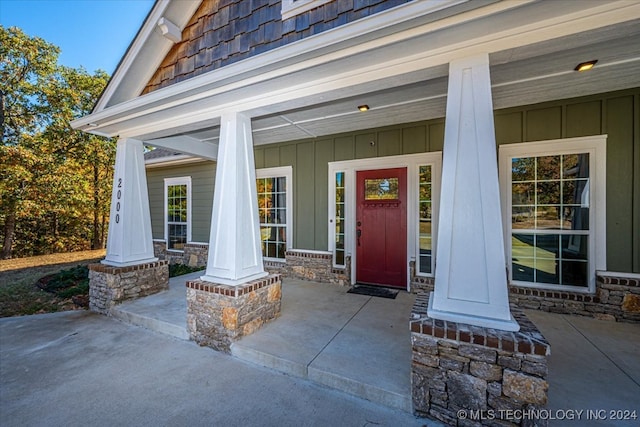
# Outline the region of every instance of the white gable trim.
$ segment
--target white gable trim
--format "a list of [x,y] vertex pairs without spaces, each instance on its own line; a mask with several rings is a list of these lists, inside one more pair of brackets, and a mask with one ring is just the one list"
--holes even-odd
[[[176,2],[169,0],[157,0],[143,25],[119,64],[105,90],[96,104],[94,112],[102,111],[108,106],[112,98],[120,91],[124,89],[122,85],[126,77],[133,83],[129,85],[129,90],[139,95],[155,72],[174,43],[163,36],[157,24],[164,19],[169,20],[182,31],[203,0],[192,0]],[[130,79],[133,74],[136,79]]]

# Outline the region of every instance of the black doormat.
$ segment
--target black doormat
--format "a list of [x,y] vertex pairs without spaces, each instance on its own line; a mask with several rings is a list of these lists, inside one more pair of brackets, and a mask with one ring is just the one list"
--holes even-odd
[[383,287],[356,284],[350,288],[350,290],[346,293],[358,294],[391,299],[395,299],[399,291]]

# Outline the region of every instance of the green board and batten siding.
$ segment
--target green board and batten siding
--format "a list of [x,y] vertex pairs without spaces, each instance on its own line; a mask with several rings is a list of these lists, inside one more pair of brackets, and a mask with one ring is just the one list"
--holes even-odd
[[192,177],[192,242],[209,242],[209,237],[216,167],[214,162],[202,161],[178,166],[147,168],[147,181],[152,224],[153,239],[164,239],[164,178]]
[[[513,108],[496,111],[495,118],[497,144],[503,144],[603,134],[608,133],[607,160],[607,267],[609,271],[628,272],[640,272],[640,88],[619,92]],[[442,150],[444,138],[444,118],[427,121],[337,135],[255,147],[256,168],[293,166],[294,208],[294,247],[300,249],[326,250],[328,246],[327,237],[328,218],[327,195],[328,189],[327,162],[335,161]]]

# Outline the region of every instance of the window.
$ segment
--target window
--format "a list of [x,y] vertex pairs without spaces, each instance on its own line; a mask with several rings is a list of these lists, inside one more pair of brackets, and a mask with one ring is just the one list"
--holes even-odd
[[345,172],[335,172],[335,238],[334,261],[334,265],[343,267],[345,264],[345,181]]
[[165,184],[165,238],[168,250],[183,251],[185,246],[191,239],[191,177],[182,177],[180,178],[167,178],[164,180]]
[[288,19],[297,15],[318,7],[333,0],[282,0],[282,5],[281,14],[283,20]]
[[432,165],[420,165],[418,179],[419,201],[418,225],[419,241],[419,247],[417,268],[419,273],[429,274],[433,274],[433,268],[432,225]]
[[508,145],[500,147],[501,178],[506,241],[510,278],[513,283],[553,288],[593,290],[596,267],[602,268],[603,255],[595,252],[604,252],[604,162],[605,136]]
[[292,208],[291,191],[292,167],[279,167],[281,168],[257,169],[256,177],[258,205],[262,252],[264,258],[275,260],[284,260],[286,250],[290,248],[291,242],[292,218],[291,214]]

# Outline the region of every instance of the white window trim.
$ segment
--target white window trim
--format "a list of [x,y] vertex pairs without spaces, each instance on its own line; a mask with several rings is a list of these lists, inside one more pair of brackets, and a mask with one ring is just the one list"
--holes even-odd
[[[285,177],[286,183],[286,224],[285,228],[286,236],[286,250],[290,250],[292,248],[293,240],[293,178],[292,166],[285,166],[281,167],[277,167],[256,169],[256,179],[265,178]],[[283,259],[263,256],[263,259],[267,261],[280,262],[287,262]]]
[[169,227],[168,214],[168,186],[177,185],[187,185],[187,240],[186,244],[191,243],[192,239],[192,209],[191,176],[185,177],[164,178],[164,215],[163,219],[164,225],[164,238],[167,246],[167,250],[173,252],[184,252],[184,250],[173,249],[169,249],[169,236],[168,231]]
[[333,0],[282,0],[282,8],[281,10],[282,20],[285,20],[318,7]]
[[[596,270],[606,270],[606,147],[607,135],[592,136],[500,145],[499,150],[499,170],[506,258],[509,282],[518,286],[588,293],[595,293],[596,279]],[[588,269],[589,281],[587,287],[548,284],[514,281],[512,277],[511,244],[511,205],[512,201],[511,188],[511,160],[515,157],[530,157],[577,153],[589,153],[590,186],[589,203],[589,258]]]
[[[432,165],[432,266],[435,267],[436,256],[438,219],[442,164],[442,151],[423,153],[332,162],[328,163],[328,250],[333,254],[335,250],[335,173],[344,171],[345,195],[345,256],[351,256],[351,283],[355,282],[357,261],[354,255],[356,246],[355,228],[356,194],[356,175],[357,171],[407,167],[407,261],[411,260],[419,263],[419,235],[418,231],[419,211],[419,166],[426,165]],[[419,273],[416,264],[416,275],[423,277],[433,277],[436,268],[432,268],[432,274]],[[407,289],[409,291],[411,282],[410,270],[407,262]],[[338,268],[342,267],[332,264]]]

